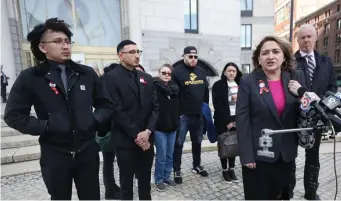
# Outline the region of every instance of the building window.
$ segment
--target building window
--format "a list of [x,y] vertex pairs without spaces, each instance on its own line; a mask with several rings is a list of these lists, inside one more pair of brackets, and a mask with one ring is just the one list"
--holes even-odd
[[336,35],[336,43],[341,43],[341,33],[340,33]]
[[341,29],[341,18],[337,20],[337,29]]
[[[23,36],[27,37],[27,33],[31,31],[36,25],[44,22],[48,18],[57,17],[63,20],[71,26],[71,30],[74,34],[72,40],[76,42],[76,45],[85,46],[95,46],[99,47],[110,46],[116,46],[121,40],[120,0],[100,0],[82,1],[78,0],[74,1],[66,0],[41,1],[19,0],[19,4]],[[75,11],[73,14],[73,5],[75,7]]]
[[198,0],[185,0],[184,3],[184,17],[185,33],[198,33]]
[[336,51],[335,49],[335,54],[334,63],[336,63],[336,64],[340,62],[340,51],[338,48]]
[[247,74],[251,72],[251,65],[249,64],[242,64],[242,72],[245,74]]
[[340,10],[340,4],[338,4],[337,7],[337,12],[341,11]]
[[327,36],[326,39],[325,37],[323,43],[324,47],[327,47],[328,45],[329,40]]
[[253,14],[253,0],[241,0],[241,16],[252,16]]
[[250,24],[242,24],[241,27],[241,41],[240,39],[241,45],[241,49],[251,49],[252,41],[252,25]]
[[329,53],[325,52],[323,53],[322,54],[322,55],[327,56],[329,55],[327,54]]
[[330,24],[328,23],[329,24],[325,24],[325,27],[324,34],[328,34],[330,31]]

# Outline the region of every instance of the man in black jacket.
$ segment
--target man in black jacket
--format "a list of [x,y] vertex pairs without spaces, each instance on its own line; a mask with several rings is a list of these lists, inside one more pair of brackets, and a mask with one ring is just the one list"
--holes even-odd
[[120,60],[121,65],[110,72],[104,75],[103,80],[110,94],[114,104],[115,114],[113,121],[112,134],[113,140],[116,151],[117,160],[120,172],[121,200],[133,200],[133,178],[135,173],[138,179],[138,192],[140,200],[151,200],[151,187],[150,183],[151,177],[151,170],[153,162],[154,152],[152,140],[152,134],[155,129],[157,123],[159,106],[158,107],[157,93],[151,76],[135,69],[139,62],[142,51],[138,49],[135,42],[128,40],[124,40],[118,44],[117,49],[118,56]]
[[8,78],[5,73],[3,71],[3,65],[1,65],[1,91],[2,103],[6,103],[7,99],[7,90],[9,76]]
[[[16,80],[11,90],[5,110],[4,120],[11,127],[25,134],[40,136],[39,140],[41,151],[40,165],[44,182],[52,199],[70,200],[72,196],[72,180],[74,180],[79,200],[100,200],[99,177],[99,149],[95,139],[96,130],[112,116],[112,102],[99,78],[92,68],[83,65],[77,64],[71,60],[71,32],[68,24],[57,18],[50,18],[43,24],[39,24],[28,34],[27,38],[31,43],[31,49],[35,57],[41,64],[22,71]],[[30,116],[30,111],[33,104],[37,117]],[[97,108],[94,112],[93,107]]]
[[[316,51],[314,51],[314,46],[317,38],[314,26],[310,24],[306,24],[301,26],[298,32],[298,38],[299,50],[295,54],[297,65],[297,69],[304,71],[305,82],[309,91],[315,92],[319,96],[322,98],[327,91],[335,92],[337,91],[336,76],[333,69],[333,65],[331,60],[329,57],[322,55]],[[316,192],[318,187],[318,179],[320,166],[319,161],[319,150],[322,132],[315,135],[315,142],[314,146],[310,149],[306,149],[306,157],[304,173],[304,181],[305,193],[304,197],[309,200],[319,200],[319,197]],[[292,191],[295,185],[295,174],[293,174],[293,178]]]
[[178,184],[182,184],[181,165],[181,161],[183,146],[188,131],[190,132],[192,144],[193,166],[192,172],[199,174],[204,177],[208,177],[208,174],[201,165],[201,144],[203,137],[203,129],[202,108],[203,102],[209,103],[209,98],[208,83],[204,73],[197,65],[198,58],[197,49],[193,46],[184,47],[184,63],[173,70],[172,75],[172,80],[179,86],[180,92],[180,126],[177,135],[174,152],[174,163],[173,167],[174,171],[174,181]]

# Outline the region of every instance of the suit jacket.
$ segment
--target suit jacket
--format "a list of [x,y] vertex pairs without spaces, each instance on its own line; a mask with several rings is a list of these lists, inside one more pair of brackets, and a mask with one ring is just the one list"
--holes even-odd
[[212,93],[214,109],[215,109],[214,114],[214,122],[216,129],[218,135],[227,131],[227,126],[232,120],[230,113],[230,110],[228,98],[228,85],[226,80],[221,79],[214,83],[214,84],[212,88]]
[[[282,116],[279,117],[271,92],[264,92],[260,94],[259,80],[263,80],[268,90],[269,87],[265,73],[262,71],[253,71],[252,73],[242,77],[239,87],[236,112],[236,124],[241,163],[243,164],[253,163],[257,160],[272,163],[277,161],[281,157],[286,162],[293,161],[297,155],[297,149],[298,143],[296,133],[291,133],[279,134],[271,136],[273,140],[273,146],[268,150],[274,152],[275,156],[272,158],[261,156],[257,156],[257,151],[263,149],[259,147],[259,137],[261,137],[261,130],[265,128],[277,130],[280,129],[289,129],[297,127],[297,120],[299,112],[299,100],[289,92],[287,87],[289,80],[293,79],[291,73],[284,71],[281,76],[286,98],[285,108]],[[296,76],[298,81],[302,82],[303,76]]]
[[[159,109],[157,94],[152,77],[148,74],[136,70],[138,80],[137,83],[130,77],[128,70],[121,66],[104,75],[103,80],[108,90],[114,104],[114,112],[112,131],[112,135],[115,148],[138,148],[134,141],[136,138],[138,133],[147,129],[154,131],[157,124]],[[150,143],[154,137],[150,136]]]
[[295,56],[297,64],[297,69],[302,70],[304,73],[304,78],[307,85],[308,92],[309,91],[310,91],[314,92],[321,97],[328,91],[337,92],[338,87],[337,86],[337,82],[336,75],[334,71],[333,64],[330,58],[326,56],[320,54],[316,51],[314,51],[314,54],[316,65],[312,83],[311,82],[309,78],[308,70],[308,66],[305,58],[301,56],[300,51],[295,52]]

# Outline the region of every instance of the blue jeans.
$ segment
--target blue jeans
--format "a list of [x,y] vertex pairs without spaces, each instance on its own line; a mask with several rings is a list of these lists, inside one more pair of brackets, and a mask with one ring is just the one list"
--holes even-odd
[[181,171],[181,160],[183,147],[186,137],[188,130],[190,133],[190,135],[192,146],[193,168],[200,166],[201,162],[201,143],[203,139],[203,117],[200,115],[181,115],[180,118],[180,126],[177,135],[174,152],[174,165],[173,163],[174,172],[179,171]]
[[176,131],[168,133],[157,131],[155,131],[154,136],[154,140],[156,148],[155,166],[155,170],[154,174],[155,182],[156,184],[161,183],[166,180],[169,180],[172,171],[174,146],[176,137]]

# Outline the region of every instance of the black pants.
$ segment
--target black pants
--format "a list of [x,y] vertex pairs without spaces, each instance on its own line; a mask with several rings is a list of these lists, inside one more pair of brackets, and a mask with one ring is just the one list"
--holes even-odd
[[103,158],[103,181],[105,188],[105,194],[107,195],[111,195],[113,196],[120,191],[120,190],[116,184],[115,182],[114,171],[114,165],[115,155],[115,151],[111,152],[102,152]]
[[5,102],[7,101],[7,91],[6,86],[8,85],[1,85],[1,93],[2,101]]
[[51,196],[51,200],[71,200],[72,196],[72,181],[74,181],[77,190],[78,198],[81,200],[100,200],[99,173],[99,148],[94,140],[94,143],[88,146],[86,149],[79,153],[73,159],[72,155],[61,152],[47,145],[41,146],[41,154],[40,165],[43,179],[48,191]]
[[225,170],[227,169],[227,161],[229,165],[229,168],[234,168],[235,166],[235,157],[231,157],[227,158],[220,158],[222,169]]
[[289,187],[291,170],[293,162],[287,163],[281,160],[274,163],[268,163],[260,161],[256,161],[256,169],[250,169],[244,166],[242,167],[242,171],[244,191],[245,200],[276,200],[280,199],[287,200],[289,199]]
[[135,173],[138,178],[138,194],[140,200],[151,200],[151,169],[153,164],[154,154],[153,144],[150,149],[144,152],[141,148],[117,148],[116,153],[118,164],[120,172],[121,198],[123,200],[133,200],[133,178]]
[[[318,180],[320,167],[319,158],[319,151],[321,139],[322,134],[320,133],[316,135],[315,136],[315,142],[314,146],[310,149],[306,149],[306,154],[304,172],[304,179],[305,197],[309,199],[315,199],[317,189],[319,185]],[[290,189],[292,192],[294,188],[296,183],[296,177],[295,173],[296,168],[292,166],[292,170],[294,173],[291,174],[291,180]]]

